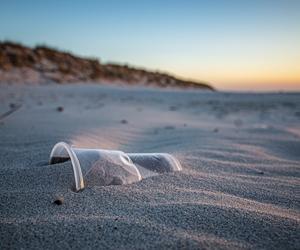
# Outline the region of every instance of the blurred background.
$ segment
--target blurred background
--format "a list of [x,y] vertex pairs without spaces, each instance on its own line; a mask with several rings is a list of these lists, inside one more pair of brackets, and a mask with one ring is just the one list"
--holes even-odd
[[214,0],[210,1],[192,0],[183,1],[173,0],[129,0],[125,1],[117,0],[102,1],[58,0],[45,1],[29,0],[25,1],[17,0],[0,0],[0,41],[8,40],[21,43],[28,46],[43,44],[71,52],[77,55],[98,58],[104,63],[111,62],[131,65],[153,70],[158,70],[169,73],[184,79],[209,82],[216,88],[220,90],[247,91],[300,91],[300,1],[294,0],[262,0],[244,1],[232,0],[226,1]]

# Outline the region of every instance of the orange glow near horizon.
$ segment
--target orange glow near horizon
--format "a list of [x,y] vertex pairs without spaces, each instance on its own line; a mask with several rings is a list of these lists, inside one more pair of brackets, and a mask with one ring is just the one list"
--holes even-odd
[[284,59],[277,64],[270,62],[263,65],[255,64],[255,61],[250,64],[230,65],[225,63],[221,65],[203,65],[198,67],[188,68],[173,68],[172,71],[176,75],[186,79],[189,79],[202,82],[207,82],[217,89],[221,90],[244,91],[300,91],[300,59],[299,63],[293,62],[287,63]]
[[286,81],[278,82],[268,82],[264,81],[250,82],[231,82],[227,83],[225,82],[221,83],[217,83],[213,85],[216,89],[223,90],[244,91],[255,91],[253,92],[260,91],[300,91],[300,80],[297,82],[291,82],[284,80]]
[[[207,79],[211,79],[211,81],[207,81],[211,84],[216,88],[222,90],[228,90],[239,91],[237,90],[246,91],[278,91],[282,90],[291,91],[300,91],[300,75],[299,77],[300,68],[298,72],[257,72],[259,73],[251,72],[243,72],[232,74],[222,74],[222,72],[215,76],[211,75],[207,75]],[[193,79],[201,79],[196,73]]]
[[[275,72],[248,72],[246,71],[237,73],[238,71],[231,74],[230,73],[220,72],[215,76],[211,75],[206,77],[212,80],[208,83],[210,83],[216,88],[222,90],[230,90],[239,91],[237,90],[246,91],[278,91],[282,90],[291,91],[300,91],[300,73],[300,69],[297,71],[285,71],[283,70]],[[200,79],[200,76],[195,75],[195,79]]]

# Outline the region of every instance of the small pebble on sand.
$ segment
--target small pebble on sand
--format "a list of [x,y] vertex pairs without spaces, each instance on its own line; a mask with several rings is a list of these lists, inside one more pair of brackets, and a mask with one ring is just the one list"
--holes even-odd
[[11,103],[10,102],[9,107],[12,109],[16,108],[17,105],[15,103]]
[[56,110],[59,112],[63,112],[64,111],[64,107],[60,106],[59,107],[58,106]]

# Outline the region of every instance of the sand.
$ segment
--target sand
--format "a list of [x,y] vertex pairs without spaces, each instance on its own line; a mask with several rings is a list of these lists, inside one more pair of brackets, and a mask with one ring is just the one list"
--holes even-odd
[[[300,249],[300,94],[277,93],[273,94],[253,94],[126,88],[81,84],[77,85],[19,86],[0,86],[0,116],[18,105],[22,107],[0,119],[0,249],[12,248],[53,249],[61,248],[150,249],[164,248],[249,249]],[[49,165],[49,155],[53,145],[62,140],[79,147],[92,147],[121,150],[125,152],[162,152],[171,153],[179,159],[183,167],[183,171],[153,176],[134,184],[119,186],[92,186],[78,193],[72,191],[73,181],[71,162]]]

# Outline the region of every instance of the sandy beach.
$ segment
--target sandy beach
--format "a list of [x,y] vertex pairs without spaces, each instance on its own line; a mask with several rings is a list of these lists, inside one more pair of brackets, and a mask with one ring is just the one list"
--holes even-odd
[[[216,249],[300,249],[300,93],[251,94],[214,92],[195,90],[179,90],[147,88],[102,86],[89,84],[65,85],[50,84],[45,86],[0,86],[0,115],[14,109],[15,111],[1,117],[0,124],[0,249],[60,249],[64,248],[87,249],[91,248],[114,249],[157,249],[161,248]],[[74,179],[70,161],[49,166],[49,157],[52,147],[61,140],[78,147],[112,149],[127,152],[163,152],[173,154],[181,163],[183,171],[154,176],[129,185],[97,186],[88,187],[80,192],[73,192]],[[58,198],[63,200],[61,205],[52,203]]]

